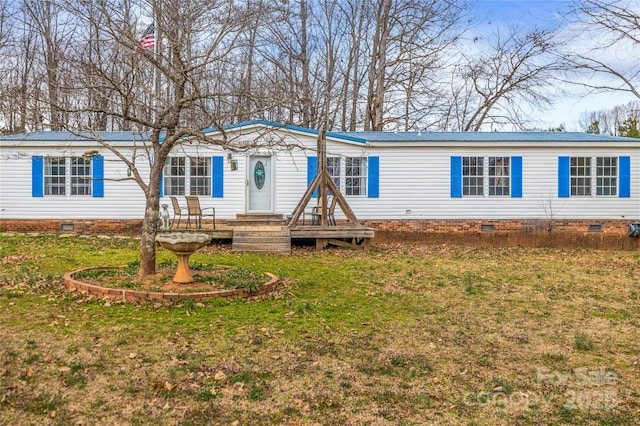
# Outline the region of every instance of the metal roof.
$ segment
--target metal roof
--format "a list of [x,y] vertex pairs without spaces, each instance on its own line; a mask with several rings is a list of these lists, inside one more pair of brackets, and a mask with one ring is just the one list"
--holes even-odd
[[[425,142],[498,143],[508,143],[547,142],[551,143],[574,142],[586,143],[595,142],[634,142],[640,144],[640,139],[575,132],[426,132],[365,131],[345,132],[330,131],[326,133],[328,138],[360,143],[373,143],[377,142],[407,144]],[[47,131],[0,136],[0,142],[46,142],[76,142],[94,140],[93,134],[89,132]],[[312,135],[317,135],[319,130],[264,120],[252,120],[222,127],[226,132],[244,127],[260,126],[285,129],[290,131]],[[107,142],[123,142],[132,141],[135,136],[136,141],[149,140],[149,132],[119,131],[101,131],[94,133]],[[203,133],[212,133],[219,132],[218,128],[203,129]]]
[[[376,131],[356,131],[352,132],[329,131],[325,134],[332,138],[364,143],[385,142],[409,143],[414,142],[636,142],[640,144],[640,139],[628,138],[623,137],[579,132],[434,132],[430,131],[418,132]],[[264,120],[251,120],[223,127],[227,130],[243,127],[259,125],[280,128],[314,135],[318,135],[318,130],[276,122]],[[217,131],[217,129],[208,129],[212,131]]]
[[[47,142],[54,142],[61,141],[68,142],[91,141],[95,140],[94,133],[85,132],[53,131],[40,131],[34,132],[0,136],[0,142],[22,141],[27,142],[34,142],[38,141]],[[117,131],[100,131],[95,133],[103,140],[107,142],[119,142],[132,141],[135,135],[136,141],[148,140],[149,132]]]

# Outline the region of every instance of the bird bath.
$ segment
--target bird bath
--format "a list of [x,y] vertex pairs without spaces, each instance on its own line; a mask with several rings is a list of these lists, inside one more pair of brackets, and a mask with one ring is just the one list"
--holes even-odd
[[188,261],[191,254],[208,243],[211,239],[209,235],[198,233],[179,233],[175,232],[165,234],[157,235],[156,240],[162,247],[173,252],[178,257],[178,266],[173,281],[176,283],[190,283],[194,281],[190,271]]

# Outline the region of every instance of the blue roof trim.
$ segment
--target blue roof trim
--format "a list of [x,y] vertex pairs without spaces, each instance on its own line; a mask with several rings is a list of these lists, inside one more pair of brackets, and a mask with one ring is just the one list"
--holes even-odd
[[[229,125],[223,126],[224,131],[234,130],[234,129],[256,125],[261,125],[270,127],[279,128],[315,135],[319,133],[318,129],[313,129],[300,126],[286,124],[278,122],[266,120],[251,120]],[[326,132],[326,136],[333,138],[362,143],[367,143],[367,139],[358,136],[354,136],[354,133],[344,132]],[[203,133],[220,131],[218,128],[209,128],[203,129]]]

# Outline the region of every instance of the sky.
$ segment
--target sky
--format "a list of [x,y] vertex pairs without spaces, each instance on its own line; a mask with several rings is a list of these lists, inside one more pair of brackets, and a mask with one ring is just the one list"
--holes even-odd
[[561,20],[561,14],[570,8],[572,1],[566,0],[475,0],[474,7],[476,15],[482,21],[486,23],[497,23],[512,24],[524,27],[530,27],[536,25],[543,27],[551,26],[559,24]]
[[[570,25],[562,16],[571,9],[573,1],[569,0],[475,0],[473,6],[474,14],[477,18],[477,31],[487,31],[494,27],[515,28],[519,30],[526,31],[536,27],[544,29],[558,29],[562,31],[570,31]],[[558,100],[547,110],[531,110],[531,117],[541,129],[554,128],[564,124],[568,131],[585,131],[579,125],[580,116],[583,112],[607,109],[636,100],[633,96],[614,92],[597,94],[587,93],[584,89],[576,87],[567,87],[571,95],[558,95]],[[579,46],[589,46],[594,43],[586,34],[572,35],[572,44]],[[625,51],[624,57],[629,59],[629,52]],[[636,58],[640,56],[640,50],[636,56]]]

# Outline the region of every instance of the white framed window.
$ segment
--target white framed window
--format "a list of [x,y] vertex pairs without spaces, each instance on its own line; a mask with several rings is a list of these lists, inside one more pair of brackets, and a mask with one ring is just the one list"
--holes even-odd
[[185,165],[186,161],[186,157],[167,157],[163,173],[164,173],[164,195],[172,196],[185,195],[185,189],[186,169]]
[[367,159],[360,157],[347,157],[345,160],[345,186],[344,191],[347,196],[365,196],[367,193]]
[[489,157],[489,196],[510,196],[510,157]]
[[463,196],[480,196],[484,195],[484,157],[462,157],[462,184]]
[[189,160],[190,164],[189,171],[190,169],[189,180],[190,195],[211,196],[211,183],[212,179],[211,172],[211,157],[190,157]]
[[44,195],[66,195],[66,157],[46,157],[44,160]]
[[91,169],[91,159],[83,157],[73,157],[70,159],[71,165],[70,169],[71,173],[71,196],[78,195],[90,196],[91,194],[92,183],[91,178],[92,174]]
[[618,157],[596,157],[596,196],[617,196],[618,170]]
[[163,195],[170,196],[192,195],[205,196],[212,196],[212,157],[167,157],[163,172],[164,188]]
[[592,186],[591,161],[591,157],[570,157],[570,186],[571,196],[589,196],[592,194],[591,190]]
[[340,157],[327,157],[327,170],[332,179],[338,188],[341,188],[341,161]]
[[92,196],[92,174],[91,159],[83,157],[44,157],[44,195],[49,196]]

